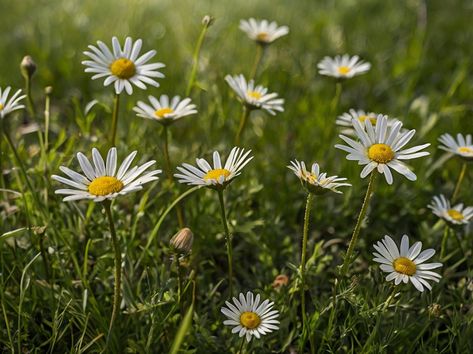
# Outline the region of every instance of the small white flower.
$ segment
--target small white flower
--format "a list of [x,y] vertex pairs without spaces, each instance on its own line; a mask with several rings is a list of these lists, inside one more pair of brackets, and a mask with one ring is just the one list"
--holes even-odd
[[145,103],[139,100],[133,109],[139,117],[155,120],[163,124],[169,124],[183,117],[197,113],[196,106],[192,104],[190,98],[181,99],[179,96],[175,96],[170,100],[167,95],[161,95],[159,99],[152,96],[147,96],[151,105]]
[[255,298],[253,293],[248,291],[245,298],[243,293],[239,293],[239,300],[233,296],[233,304],[226,300],[226,307],[222,307],[221,311],[228,319],[224,321],[224,325],[233,326],[232,333],[238,333],[240,337],[246,336],[246,339],[249,343],[253,335],[254,336],[259,339],[263,335],[279,329],[279,322],[277,319],[280,313],[276,310],[273,310],[274,303],[266,300],[260,303],[260,296],[258,293]]
[[311,171],[307,171],[305,163],[295,160],[290,162],[292,166],[286,166],[293,171],[296,176],[300,179],[303,185],[310,193],[317,194],[323,194],[329,191],[342,194],[342,192],[336,189],[339,187],[344,186],[351,186],[351,184],[345,183],[338,183],[347,180],[346,178],[340,178],[337,176],[327,176],[327,173],[321,173],[319,167],[318,163],[313,163]]
[[273,21],[270,23],[266,20],[255,20],[253,17],[248,20],[241,20],[239,28],[247,34],[249,38],[261,44],[267,44],[271,43],[275,40],[289,33],[289,28],[286,26],[282,26],[278,27],[277,23]]
[[464,207],[464,204],[460,203],[452,207],[449,201],[445,197],[445,196],[441,194],[438,196],[434,196],[433,201],[427,206],[431,209],[433,213],[447,222],[454,225],[461,225],[468,224],[473,218],[473,207]]
[[327,57],[329,56],[324,57],[322,61],[318,63],[319,73],[322,75],[329,76],[337,78],[351,78],[358,75],[365,73],[371,69],[371,63],[361,61],[357,55],[351,57],[346,54],[342,56],[337,55],[335,58]]
[[115,90],[116,94],[120,94],[124,89],[130,96],[133,92],[132,84],[142,89],[146,89],[145,83],[159,88],[159,84],[154,78],[164,78],[163,74],[156,70],[166,66],[162,63],[145,64],[156,54],[155,50],[149,51],[139,57],[143,41],[139,39],[134,42],[130,37],[127,37],[123,49],[116,36],[112,38],[113,53],[102,41],[97,41],[97,46],[89,45],[90,50],[83,53],[91,59],[82,62],[86,67],[85,72],[94,73],[92,80],[105,77],[104,87],[114,83]]
[[470,134],[464,136],[461,134],[457,134],[457,141],[449,134],[443,134],[438,140],[445,145],[439,145],[439,148],[455,154],[460,157],[467,160],[473,160],[473,148],[472,135]]
[[220,155],[216,150],[213,154],[213,168],[205,159],[199,158],[196,159],[196,163],[198,167],[185,163],[177,167],[177,168],[180,173],[174,175],[180,183],[191,185],[205,186],[219,189],[224,188],[236,177],[240,174],[242,169],[253,159],[253,156],[249,156],[251,150],[245,152],[243,148],[234,147],[231,151],[223,168]]
[[358,142],[344,135],[339,135],[340,138],[346,142],[349,146],[338,144],[335,147],[348,152],[347,159],[357,161],[359,165],[366,165],[360,175],[363,179],[376,168],[380,174],[384,174],[386,180],[388,184],[393,184],[393,178],[390,168],[402,174],[411,181],[415,181],[417,177],[401,160],[412,159],[428,155],[430,152],[418,152],[430,145],[429,143],[417,146],[401,151],[402,148],[411,140],[415,133],[415,130],[411,130],[402,132],[402,123],[398,120],[388,129],[388,116],[378,116],[375,128],[369,119],[365,120],[363,125],[358,119],[352,121],[357,136],[360,141]]
[[2,119],[10,113],[16,110],[23,109],[26,107],[19,102],[27,96],[25,95],[21,95],[22,91],[21,89],[17,90],[9,100],[8,96],[11,90],[10,85],[3,90],[0,87],[0,117]]
[[90,199],[96,202],[100,202],[107,199],[113,199],[118,196],[141,190],[143,184],[159,179],[156,175],[162,172],[159,170],[154,170],[143,173],[156,162],[150,161],[140,166],[135,166],[129,170],[130,165],[138,152],[135,151],[128,155],[120,166],[117,172],[117,151],[115,146],[108,151],[105,163],[97,148],[92,150],[93,166],[84,154],[78,153],[77,158],[84,175],[76,172],[64,166],[59,169],[71,179],[55,175],[51,177],[59,182],[63,183],[75,189],[60,189],[55,191],[56,194],[68,195],[62,201],[71,201],[85,199]]
[[377,252],[373,253],[375,262],[381,263],[380,268],[382,271],[390,273],[386,276],[386,281],[390,281],[394,280],[395,286],[403,282],[407,284],[409,280],[420,292],[424,292],[424,287],[430,290],[433,289],[427,280],[439,281],[441,275],[430,270],[442,267],[442,263],[423,263],[435,254],[435,249],[427,249],[421,252],[422,242],[416,242],[409,249],[409,238],[406,234],[402,238],[399,250],[396,244],[390,236],[385,235],[383,240],[373,245]]
[[278,97],[278,93],[268,93],[268,89],[260,85],[255,86],[254,79],[247,82],[244,76],[242,74],[233,76],[228,75],[224,78],[237,95],[240,101],[244,104],[246,104],[249,109],[263,109],[274,116],[276,111],[283,112],[284,99]]

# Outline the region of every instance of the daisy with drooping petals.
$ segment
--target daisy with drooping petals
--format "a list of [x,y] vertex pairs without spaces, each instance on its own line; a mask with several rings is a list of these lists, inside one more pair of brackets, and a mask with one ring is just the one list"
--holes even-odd
[[141,190],[143,184],[159,179],[156,175],[160,174],[162,170],[154,170],[143,173],[156,162],[150,161],[140,166],[135,166],[130,169],[130,165],[138,152],[135,151],[128,155],[120,166],[117,172],[117,151],[115,146],[108,151],[106,163],[96,148],[92,149],[93,166],[84,154],[78,153],[77,158],[84,174],[80,174],[64,166],[60,166],[60,170],[70,178],[66,178],[53,174],[52,179],[74,188],[55,190],[56,194],[67,195],[62,201],[71,201],[84,199],[88,199],[97,202],[114,199],[118,196]]
[[401,133],[402,123],[398,120],[388,129],[388,116],[378,117],[374,128],[369,118],[362,123],[358,120],[353,120],[353,126],[360,141],[356,141],[344,135],[340,135],[340,138],[346,142],[349,146],[338,144],[335,147],[348,152],[347,159],[358,161],[358,165],[365,165],[360,175],[363,179],[377,167],[378,173],[384,174],[386,180],[389,185],[393,183],[391,168],[402,174],[411,181],[415,181],[417,177],[401,160],[412,159],[428,155],[429,152],[421,152],[419,151],[429,146],[429,143],[417,146],[401,151],[402,148],[411,140],[415,133],[415,130],[409,130]]
[[239,299],[233,297],[233,303],[226,301],[226,307],[222,307],[221,311],[228,319],[224,321],[224,325],[233,326],[232,333],[238,333],[240,337],[246,336],[247,343],[251,341],[253,335],[258,339],[263,335],[265,335],[279,329],[279,322],[277,319],[279,316],[279,312],[273,309],[274,303],[266,300],[260,303],[261,298],[258,293],[255,298],[253,293],[248,291],[246,296],[242,293],[239,294]]
[[319,73],[322,75],[329,76],[337,78],[351,78],[358,75],[363,74],[370,70],[371,66],[370,63],[361,61],[357,55],[351,57],[346,54],[342,56],[337,55],[335,58],[327,57],[329,56],[324,57],[322,61],[318,63]]
[[317,163],[312,164],[311,171],[307,171],[305,163],[302,161],[295,160],[290,162],[292,166],[286,166],[293,171],[296,176],[300,179],[304,187],[311,193],[320,195],[330,191],[337,193],[343,193],[336,189],[343,186],[351,186],[351,184],[345,183],[339,183],[348,179],[344,178],[340,178],[337,176],[327,176],[327,173],[321,173],[319,166]]
[[146,89],[146,84],[158,87],[159,83],[154,79],[159,78],[164,78],[164,75],[157,70],[166,66],[162,63],[145,64],[156,55],[156,50],[151,50],[139,57],[143,41],[139,39],[134,42],[130,37],[127,37],[123,49],[116,37],[112,37],[112,51],[101,41],[97,41],[97,46],[89,45],[90,50],[83,53],[91,59],[82,62],[86,67],[85,72],[95,73],[91,79],[96,79],[106,77],[104,87],[114,83],[115,90],[116,94],[120,94],[124,89],[130,96],[133,92],[132,84],[142,89]]
[[424,287],[430,290],[433,289],[427,280],[439,281],[441,275],[430,270],[442,267],[442,263],[423,263],[435,254],[435,249],[427,249],[421,252],[422,242],[416,242],[409,249],[409,238],[406,234],[402,238],[399,250],[393,239],[389,236],[385,235],[383,240],[373,245],[377,252],[373,253],[375,262],[381,263],[380,268],[382,271],[390,273],[386,278],[387,282],[394,280],[395,285],[399,285],[401,281],[405,283],[411,282],[420,292],[424,292]]
[[436,215],[441,218],[448,223],[454,225],[464,225],[469,223],[473,218],[473,207],[464,207],[463,203],[458,204],[452,207],[449,201],[445,197],[445,196],[441,194],[438,196],[434,196],[433,200],[428,206],[432,211]]
[[21,88],[15,92],[9,100],[8,97],[11,90],[10,85],[3,90],[0,87],[0,117],[2,119],[10,113],[16,110],[23,109],[26,107],[19,102],[27,96],[25,95],[21,95],[22,91]]
[[445,150],[454,154],[466,160],[473,160],[473,144],[472,135],[468,133],[465,137],[461,134],[457,134],[457,138],[456,140],[449,134],[443,134],[438,140],[445,145],[439,145],[439,148]]
[[279,28],[276,22],[269,22],[266,20],[255,20],[253,17],[248,20],[241,20],[239,28],[247,34],[249,38],[253,40],[262,45],[266,45],[271,43],[277,39],[289,33],[289,28],[286,26],[280,26]]
[[186,98],[181,100],[180,96],[175,96],[171,99],[166,95],[161,95],[159,99],[152,96],[148,96],[150,104],[145,103],[142,101],[138,101],[136,106],[133,109],[139,117],[155,120],[162,124],[170,124],[183,117],[197,113],[195,104],[192,104],[190,98]]

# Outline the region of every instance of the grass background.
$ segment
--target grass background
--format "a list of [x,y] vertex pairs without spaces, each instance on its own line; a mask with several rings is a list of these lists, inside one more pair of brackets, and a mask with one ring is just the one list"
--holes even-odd
[[[204,14],[215,16],[215,23],[209,30],[202,49],[196,87],[192,94],[200,114],[180,120],[171,129],[171,158],[174,164],[193,161],[197,156],[209,157],[214,148],[226,155],[231,149],[241,109],[224,80],[225,74],[248,74],[255,56],[255,45],[237,28],[240,18],[266,18],[289,26],[291,33],[270,46],[257,80],[285,98],[285,112],[274,117],[254,111],[241,145],[252,150],[256,157],[225,193],[233,239],[237,290],[253,290],[273,299],[281,313],[281,330],[253,343],[249,352],[286,352],[297,346],[300,324],[297,274],[305,195],[295,176],[285,167],[292,158],[319,162],[323,170],[349,178],[353,186],[340,195],[317,196],[311,218],[309,288],[313,331],[319,352],[467,352],[472,350],[472,294],[471,227],[457,231],[462,250],[451,236],[441,283],[422,295],[411,286],[403,286],[396,307],[380,310],[391,290],[377,266],[371,261],[372,243],[388,233],[398,241],[404,233],[439,251],[443,227],[426,207],[434,194],[451,195],[462,163],[437,149],[437,138],[444,133],[472,133],[472,4],[468,1],[308,1],[114,1],[24,1],[1,1],[0,43],[0,86],[23,87],[18,65],[24,55],[31,54],[39,67],[32,87],[38,114],[35,120],[43,127],[44,86],[53,86],[49,153],[41,155],[36,133],[21,135],[21,114],[9,117],[5,122],[28,169],[29,178],[47,212],[36,209],[7,144],[3,141],[6,187],[13,191],[2,195],[0,235],[0,291],[4,324],[0,327],[0,348],[6,352],[103,352],[113,290],[113,259],[105,215],[100,205],[62,202],[54,192],[59,186],[49,178],[62,165],[79,168],[74,154],[80,150],[90,156],[91,147],[104,148],[109,134],[112,92],[98,81],[91,81],[81,64],[87,46],[101,40],[109,44],[112,36],[143,38],[143,50],[157,49],[156,59],[167,65],[161,85],[123,98],[119,126],[119,157],[137,148],[140,160],[155,159],[163,166],[161,127],[154,122],[137,118],[131,110],[137,100],[164,93],[184,95],[192,63],[192,54]],[[149,251],[143,249],[157,220],[172,201],[175,191],[186,192],[187,186],[171,186],[163,179],[139,192],[117,200],[113,206],[124,255],[124,304],[110,352],[168,352],[182,319],[176,304],[176,274],[171,268],[168,241],[178,228],[174,213],[169,213]],[[411,161],[419,180],[414,183],[395,173],[393,187],[380,180],[357,249],[360,255],[350,271],[352,279],[342,283],[333,327],[328,326],[333,282],[359,211],[367,181],[359,179],[360,168],[332,146],[340,141],[329,105],[336,88],[333,80],[317,75],[316,64],[326,55],[354,53],[373,64],[370,73],[345,82],[337,114],[355,108],[384,113],[402,120],[405,126],[418,131],[411,144],[432,143],[429,157]],[[220,308],[226,299],[226,258],[216,192],[199,189],[184,202],[186,221],[196,236],[187,271],[193,279],[184,299],[188,307],[195,283],[195,309],[192,326],[181,348],[181,353],[213,353],[234,352],[240,343],[224,326]],[[461,190],[460,201],[473,204],[471,165]],[[290,284],[275,292],[270,283],[280,273],[290,275]],[[102,103],[84,116],[85,105],[95,98]],[[41,248],[49,250],[46,260],[38,255]],[[440,311],[429,311],[433,303],[440,305]]]

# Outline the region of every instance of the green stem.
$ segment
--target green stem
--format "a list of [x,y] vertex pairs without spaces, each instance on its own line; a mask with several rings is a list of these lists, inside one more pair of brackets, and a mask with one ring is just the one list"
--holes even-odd
[[266,46],[258,43],[257,46],[256,52],[255,59],[250,75],[250,79],[255,79],[258,72],[259,67],[262,62]]
[[454,203],[456,199],[457,199],[461,184],[465,176],[467,168],[467,164],[465,161],[462,165],[461,171],[456,184],[453,195],[452,194],[451,202]]
[[193,65],[192,67],[190,76],[186,90],[186,96],[189,96],[193,88],[196,77],[198,67],[200,52],[203,42],[209,26],[209,23],[205,23],[207,24],[204,24],[201,32],[198,38],[195,49],[194,48],[193,59]]
[[[31,88],[31,82],[32,80],[30,76],[25,76],[25,89],[27,97],[27,106],[30,117],[30,118],[34,119],[35,115],[36,115],[36,111],[32,97]],[[27,121],[23,122],[27,124]]]
[[[6,186],[3,173],[4,169],[3,171],[3,140],[2,138],[4,130],[4,122],[3,118],[0,118],[0,188],[5,190]],[[4,194],[6,201],[6,191]]]
[[244,345],[246,341],[246,336],[244,336],[241,338],[241,342],[239,348],[237,352],[237,354],[243,354]]
[[120,98],[120,94],[115,93],[113,102],[112,121],[110,143],[112,147],[116,146],[115,141],[116,143],[116,139],[118,120],[119,108]]
[[441,247],[440,258],[441,260],[444,259],[445,253],[446,253],[447,241],[449,233],[449,228],[447,224],[444,229],[444,231],[441,243]]
[[374,170],[371,173],[370,178],[367,189],[361,209],[354,229],[344,261],[343,265],[341,269],[341,275],[345,276],[351,261],[358,238],[360,231],[362,223],[366,215],[371,197],[373,193],[374,189],[374,185],[378,171]]
[[336,82],[335,94],[331,102],[331,115],[335,115],[340,100],[342,89],[342,83],[339,81]]
[[232,257],[232,236],[229,231],[228,226],[225,209],[223,194],[223,190],[219,189],[218,192],[219,199],[221,210],[221,218],[225,233],[226,239],[227,254],[228,262],[228,270],[229,294],[230,298],[233,294],[232,289],[233,278]]
[[181,298],[182,294],[182,281],[180,265],[179,258],[179,254],[177,253],[174,254],[175,259],[177,275],[178,291],[177,293],[178,301],[179,312],[182,314]]
[[244,105],[243,108],[239,126],[235,140],[235,145],[237,146],[240,144],[240,140],[244,129],[246,125],[249,115],[251,110],[247,107],[249,106]]
[[[47,87],[46,91],[45,104],[44,118],[45,116],[45,127],[44,138],[44,142],[45,156],[46,154],[48,149],[49,139],[49,135],[50,115],[50,108],[51,94]],[[47,160],[46,163],[47,165]]]

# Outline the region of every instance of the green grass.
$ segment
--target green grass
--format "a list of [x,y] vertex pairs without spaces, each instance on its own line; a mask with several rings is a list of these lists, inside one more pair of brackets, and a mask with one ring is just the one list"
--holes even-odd
[[[156,123],[136,117],[132,109],[137,100],[164,93],[184,95],[191,71],[192,57],[204,14],[216,17],[203,43],[193,97],[200,114],[183,119],[171,127],[170,155],[174,165],[207,157],[216,149],[226,156],[232,147],[242,109],[223,79],[226,74],[249,74],[255,55],[255,45],[237,28],[240,18],[267,18],[289,26],[291,33],[270,46],[257,80],[285,98],[285,112],[273,117],[258,111],[252,114],[241,145],[252,149],[255,158],[224,194],[234,245],[235,291],[251,290],[273,300],[281,315],[280,330],[250,343],[248,353],[286,353],[299,347],[301,324],[298,269],[306,193],[295,176],[285,167],[291,159],[320,162],[322,170],[348,178],[353,186],[340,195],[316,196],[310,221],[306,300],[317,352],[462,353],[473,352],[473,274],[471,225],[450,236],[441,279],[431,292],[419,293],[411,284],[399,286],[399,295],[383,310],[392,289],[372,257],[372,244],[388,233],[398,242],[404,233],[438,251],[433,260],[438,262],[443,225],[426,207],[434,194],[452,194],[462,163],[437,148],[437,138],[444,133],[473,133],[471,68],[473,64],[471,16],[473,9],[470,1],[351,1],[190,1],[93,1],[23,0],[4,3],[0,24],[0,87],[24,87],[19,67],[23,55],[31,54],[39,67],[32,83],[37,115],[33,120],[44,129],[44,87],[53,86],[48,151],[44,153],[37,133],[21,134],[22,112],[3,120],[19,152],[34,193],[29,190],[20,167],[5,139],[0,143],[7,191],[0,194],[0,299],[1,305],[0,348],[2,352],[136,352],[169,353],[172,346],[181,353],[236,353],[241,342],[223,323],[220,309],[227,298],[227,263],[217,192],[201,189],[187,196],[183,205],[186,223],[196,235],[191,257],[185,262],[183,299],[180,310],[177,301],[177,278],[168,241],[179,229],[174,209],[165,217],[149,247],[145,248],[154,227],[175,197],[191,188],[183,185],[172,185],[164,178],[114,202],[113,211],[124,258],[122,285],[123,305],[107,348],[106,341],[113,296],[113,253],[106,215],[101,205],[87,202],[64,203],[53,191],[60,186],[49,177],[60,173],[59,165],[79,169],[75,154],[80,150],[90,157],[92,146],[105,150],[110,132],[112,91],[84,72],[82,51],[99,39],[109,44],[112,36],[143,38],[143,50],[157,49],[156,60],[166,64],[161,86],[122,97],[117,144],[120,161],[135,148],[141,161],[156,159],[159,167],[164,168],[162,128]],[[352,107],[384,113],[402,120],[407,128],[418,130],[410,146],[430,142],[430,155],[410,163],[419,179],[414,183],[395,173],[393,186],[388,186],[381,175],[356,250],[358,257],[338,286],[336,306],[332,313],[334,285],[366,190],[367,180],[358,178],[361,168],[333,146],[340,141],[329,104],[335,92],[335,81],[317,74],[316,63],[325,56],[345,53],[358,54],[373,65],[369,73],[344,82],[338,115]],[[471,163],[460,192],[460,201],[473,205]],[[277,291],[270,286],[278,273],[290,276],[289,284]],[[87,115],[83,114],[86,104],[96,98],[100,103]]]

